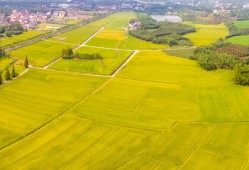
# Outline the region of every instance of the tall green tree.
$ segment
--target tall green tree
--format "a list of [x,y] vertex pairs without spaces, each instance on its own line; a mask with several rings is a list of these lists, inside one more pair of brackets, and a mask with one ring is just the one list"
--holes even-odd
[[13,64],[11,75],[14,79],[16,77],[16,73],[14,65]]
[[235,75],[234,76],[234,80],[233,78],[234,83],[239,84],[241,81],[241,75],[242,77],[241,73],[241,69],[239,64],[236,64],[235,68],[234,69]]
[[29,64],[28,57],[26,56],[24,64],[25,68],[28,68],[29,66]]
[[62,49],[62,52],[61,57],[64,58],[66,57],[66,50],[64,49]]
[[3,82],[1,73],[0,72],[0,86]]
[[7,80],[7,81],[11,79],[9,69],[7,67],[5,75],[5,80]]
[[72,48],[69,48],[68,51],[68,56],[71,60],[73,57],[73,52]]

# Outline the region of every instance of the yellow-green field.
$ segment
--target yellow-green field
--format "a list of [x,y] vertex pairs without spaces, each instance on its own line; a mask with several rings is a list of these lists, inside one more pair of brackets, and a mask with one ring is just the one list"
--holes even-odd
[[[114,28],[116,29],[105,29],[103,30],[88,42],[87,45],[92,46],[102,47],[107,48],[111,48],[128,49],[132,50],[137,49],[141,50],[146,49],[165,49],[169,47],[167,45],[159,44],[155,44],[138,39],[133,37],[127,33],[125,29],[122,30],[118,28]],[[111,36],[106,36],[108,35],[113,35]]]
[[228,42],[235,44],[249,46],[249,36],[233,36],[235,37],[230,37],[232,38],[227,39],[227,43]]
[[124,62],[126,58],[127,58],[131,55],[132,51],[115,50],[111,50],[99,48],[83,47],[79,49],[74,53],[88,54],[92,54],[96,53],[100,54],[103,58],[103,60],[85,60],[75,59],[69,60],[67,59],[63,59],[57,62],[50,67],[48,68],[59,70],[69,71],[85,73],[100,74],[108,75],[114,72],[116,68]]
[[0,114],[1,130],[0,169],[119,169],[194,169],[242,169],[247,168],[249,138],[247,134],[249,129],[249,109],[248,105],[249,97],[249,88],[234,85],[231,80],[231,72],[226,70],[219,70],[210,72],[202,70],[195,61],[169,56],[159,51],[139,52],[115,78],[107,78],[84,76],[75,74],[44,70],[32,69],[24,76],[8,85],[0,87],[2,97]]
[[209,45],[214,42],[220,38],[223,38],[230,34],[229,33],[227,27],[223,24],[215,25],[211,25],[197,24],[185,22],[184,24],[190,25],[196,28],[197,31],[194,33],[192,33],[185,35],[185,37],[190,39],[194,44],[196,46],[200,46]]
[[[103,76],[94,74],[110,74],[131,54],[131,50],[114,49],[118,43],[118,48],[127,49],[156,49],[161,47],[157,45],[141,41],[128,35],[123,41],[109,35],[113,32],[122,37],[121,27],[128,23],[125,19],[121,21],[123,13],[110,16],[94,23],[96,27],[104,25],[109,27],[96,36],[113,45],[105,45],[113,49],[86,46],[78,49],[79,53],[100,53],[104,58],[101,62],[96,60],[91,61],[83,60],[60,60],[49,67],[49,69],[31,68],[21,77],[8,84],[0,86],[0,169],[119,169],[164,169],[181,170],[198,169],[211,170],[230,169],[242,170],[249,169],[248,158],[249,134],[249,87],[234,85],[233,80],[233,71],[226,70],[204,71],[196,61],[168,55],[181,54],[175,52],[167,54],[159,50],[141,50],[114,76]],[[13,51],[11,55],[29,56],[32,64],[37,65],[38,62],[44,64],[52,60],[51,56],[57,55],[62,48],[76,42],[74,31],[71,40],[68,32],[68,43],[64,43],[54,40],[44,41]],[[0,67],[3,67],[13,60],[7,59],[0,59]],[[89,43],[95,46],[101,45],[95,36]],[[201,36],[204,44],[212,40],[207,36]],[[217,34],[223,29],[216,28]],[[87,76],[81,73],[92,73]]]
[[15,35],[11,37],[0,38],[0,46],[4,46],[9,45],[13,43],[14,43],[28,39],[34,37],[43,33],[45,32],[40,31],[30,30],[26,32],[23,32],[25,33],[19,35]]

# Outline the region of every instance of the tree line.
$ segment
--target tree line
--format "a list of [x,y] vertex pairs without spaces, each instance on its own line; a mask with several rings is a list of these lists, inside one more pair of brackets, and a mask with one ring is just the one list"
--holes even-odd
[[79,59],[94,60],[99,59],[103,59],[103,58],[100,54],[96,53],[92,54],[84,53],[85,54],[78,53],[74,53],[72,48],[69,48],[69,47],[65,49],[62,49],[62,52],[61,57],[64,59],[75,59],[73,58]]

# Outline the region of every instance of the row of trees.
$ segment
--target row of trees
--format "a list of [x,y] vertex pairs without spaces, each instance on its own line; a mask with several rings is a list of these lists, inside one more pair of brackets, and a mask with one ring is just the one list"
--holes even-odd
[[[5,80],[7,81],[11,80],[11,79],[16,77],[17,75],[17,73],[16,73],[14,65],[13,64],[11,74],[8,67],[5,71]],[[0,73],[0,86],[3,82],[2,73]]]
[[[11,74],[8,67],[5,69],[5,80],[8,81],[12,79],[13,78],[17,77],[18,75],[18,73],[16,72],[14,64],[13,64],[11,72]],[[24,61],[24,67],[27,68],[29,67],[29,63],[27,55]],[[0,72],[0,85],[3,83],[2,72]]]
[[96,53],[92,54],[85,54],[75,53],[74,55],[73,49],[68,47],[69,48],[63,49],[62,48],[62,52],[61,57],[64,59],[75,59],[73,58],[82,59],[92,60],[97,59],[103,59],[103,58],[100,54]]
[[141,25],[135,30],[129,32],[131,35],[135,37],[146,41],[150,41],[154,43],[161,44],[167,44],[171,46],[179,45],[180,46],[192,46],[193,44],[189,39],[182,36],[183,35],[189,33],[197,31],[194,27],[186,25],[179,23],[175,23],[166,21],[158,22],[154,20],[149,16],[145,14],[140,14],[138,17],[141,22]]

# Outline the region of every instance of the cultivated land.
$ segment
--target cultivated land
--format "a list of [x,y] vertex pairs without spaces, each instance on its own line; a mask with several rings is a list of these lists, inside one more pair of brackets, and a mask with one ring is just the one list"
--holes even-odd
[[50,67],[48,68],[59,70],[70,71],[86,73],[103,74],[109,75],[110,74],[114,72],[116,68],[120,65],[131,55],[132,51],[116,50],[105,49],[99,48],[86,47],[82,47],[76,51],[74,52],[77,53],[85,53],[90,54],[99,53],[103,58],[103,60],[86,60],[72,59],[74,60],[63,59],[57,62]]
[[15,35],[12,37],[10,37],[0,38],[0,46],[4,46],[9,45],[13,43],[21,41],[34,37],[43,33],[45,33],[41,31],[29,30],[28,32],[24,32],[24,33],[19,35]]
[[197,24],[185,22],[185,24],[191,25],[192,26],[196,28],[198,30],[194,33],[192,33],[185,35],[185,37],[190,39],[194,44],[196,46],[198,46],[209,45],[217,40],[217,39],[222,38],[223,38],[229,34],[228,30],[224,24],[216,25],[211,25]]
[[[234,44],[243,45],[247,45],[248,47],[249,43],[249,36],[247,35],[245,36],[235,36],[228,39],[227,40],[227,41],[232,43]],[[245,20],[247,21],[236,21],[234,22],[236,27],[238,27],[240,29],[249,29],[249,20]]]
[[[249,169],[248,161],[249,129],[249,88],[236,85],[232,82],[233,72],[228,70],[205,71],[194,61],[169,55],[177,55],[183,57],[193,52],[189,50],[179,52],[171,51],[167,54],[159,50],[141,50],[130,60],[116,76],[100,76],[92,75],[86,76],[76,72],[85,72],[87,67],[91,73],[99,69],[109,72],[98,63],[79,62],[72,60],[59,60],[50,67],[61,71],[32,68],[24,75],[11,83],[0,87],[1,98],[0,121],[0,169],[137,169],[245,169]],[[117,55],[117,50],[98,47],[85,47],[77,49],[82,52],[98,52],[103,55],[105,64],[114,69],[132,51],[119,50]],[[76,73],[62,71],[68,67]],[[116,24],[120,26],[123,22],[117,19]],[[105,18],[105,23],[108,23],[108,19],[115,16]],[[114,53],[118,60],[114,58]]]

